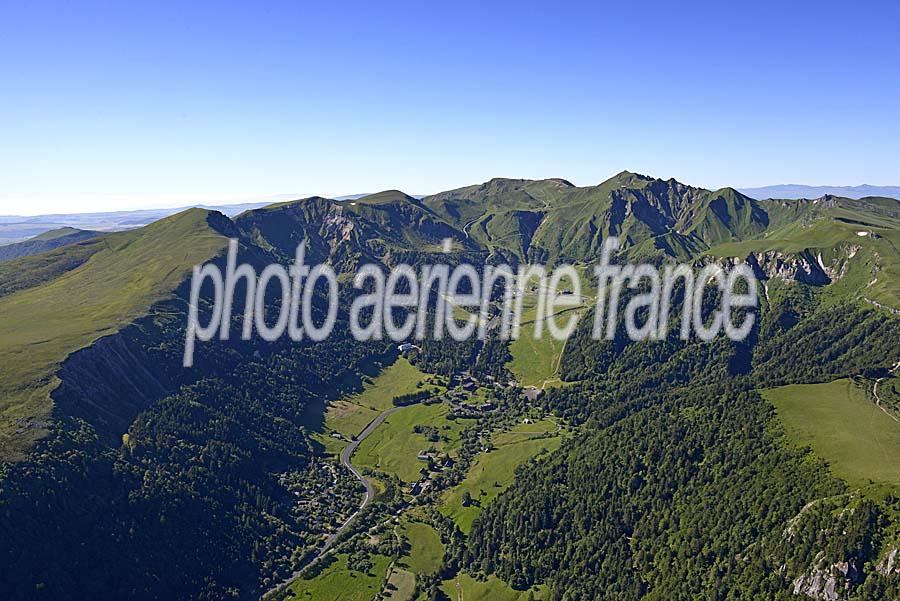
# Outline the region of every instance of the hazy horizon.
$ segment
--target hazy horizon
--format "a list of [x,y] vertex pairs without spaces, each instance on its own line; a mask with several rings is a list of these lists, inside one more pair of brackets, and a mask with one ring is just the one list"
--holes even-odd
[[896,183],[900,129],[894,101],[900,82],[884,74],[900,48],[888,5],[845,10],[815,4],[817,31],[841,30],[843,44],[826,35],[808,35],[810,8],[801,4],[731,8],[715,5],[601,6],[577,3],[561,10],[534,5],[330,6],[275,2],[262,12],[253,7],[199,2],[165,11],[128,4],[83,4],[77,9],[18,3],[7,6],[0,28],[0,77],[11,83],[0,97],[0,166],[0,214],[38,214],[238,201],[271,194],[334,193],[401,188],[421,195],[503,176],[517,178],[563,177],[584,186],[626,169],[708,188],[765,186],[777,182]]
[[[220,197],[209,196],[203,200],[197,198],[173,200],[156,203],[152,201],[125,200],[120,203],[95,205],[102,208],[73,208],[40,212],[17,212],[14,207],[8,211],[5,202],[0,199],[0,217],[40,217],[58,215],[129,212],[134,211],[161,211],[187,208],[197,206],[230,206],[265,203],[273,203],[316,196],[339,199],[370,194],[385,190],[396,189],[413,196],[424,196],[462,187],[484,183],[481,181],[464,183],[450,188],[430,190],[426,192],[408,190],[400,186],[396,186],[363,192],[344,191],[337,193],[306,192],[302,193],[250,194],[244,196]],[[741,186],[727,185],[744,192],[751,191],[763,191],[776,188],[833,189],[853,190],[859,188],[900,188],[900,184],[873,184],[868,182],[860,184],[822,184],[780,183],[757,186]],[[609,177],[589,183],[579,183],[563,176],[549,176],[568,180],[576,186],[587,186],[599,184]],[[673,175],[676,180],[689,185],[710,189],[715,187],[684,181]],[[651,173],[644,173],[644,175],[668,179]],[[524,177],[515,179],[548,179],[546,178]],[[67,199],[64,204],[71,207],[71,200]],[[802,196],[788,196],[787,198],[799,198]]]

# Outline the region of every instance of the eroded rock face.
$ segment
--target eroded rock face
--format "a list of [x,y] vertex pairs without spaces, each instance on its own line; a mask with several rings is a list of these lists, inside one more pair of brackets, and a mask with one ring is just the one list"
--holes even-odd
[[739,257],[720,258],[717,262],[725,267],[732,267],[738,263],[745,262],[750,265],[758,279],[764,280],[777,278],[789,282],[799,282],[810,285],[821,286],[827,285],[845,276],[849,268],[850,262],[862,248],[857,244],[849,244],[841,247],[836,255],[826,263],[821,251],[807,249],[797,253],[791,253],[779,251],[762,251],[748,254],[744,260]]
[[807,250],[800,253],[786,253],[779,251],[752,252],[747,258],[747,262],[754,270],[760,279],[778,278],[787,281],[795,281],[818,286],[830,284],[832,279],[828,274],[824,265]]
[[896,573],[900,574],[900,549],[895,548],[888,552],[884,557],[876,566],[876,571],[880,574],[887,576]]
[[332,235],[328,237],[333,246],[349,239],[350,235],[354,228],[353,222],[343,214],[343,207],[337,205],[322,221],[322,228],[324,232]]
[[[823,601],[839,601],[847,598],[853,586],[861,580],[861,573],[853,561],[845,561],[829,565],[816,567],[795,579],[792,593]],[[822,553],[817,556],[817,562],[821,561]]]

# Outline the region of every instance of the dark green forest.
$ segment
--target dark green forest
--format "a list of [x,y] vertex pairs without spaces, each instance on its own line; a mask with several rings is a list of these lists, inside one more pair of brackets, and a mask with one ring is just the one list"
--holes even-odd
[[495,573],[522,590],[537,581],[550,584],[553,599],[790,599],[793,579],[816,563],[848,563],[852,568],[853,599],[892,599],[900,595],[900,577],[884,577],[874,569],[880,542],[899,507],[892,497],[879,504],[866,500],[844,513],[825,503],[797,517],[806,503],[847,493],[847,486],[829,474],[824,463],[806,451],[785,443],[771,406],[755,389],[778,384],[830,380],[892,365],[900,336],[900,321],[873,310],[840,305],[816,312],[805,322],[755,346],[746,370],[743,347],[723,340],[711,345],[668,340],[642,346],[584,340],[567,348],[567,374],[576,379],[604,372],[604,378],[551,391],[542,401],[547,409],[583,425],[582,434],[549,459],[520,467],[514,486],[485,510],[460,553],[464,565],[477,572]]

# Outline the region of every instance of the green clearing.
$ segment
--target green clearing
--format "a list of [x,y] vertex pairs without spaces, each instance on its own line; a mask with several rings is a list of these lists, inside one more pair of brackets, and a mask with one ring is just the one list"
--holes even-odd
[[[538,297],[534,294],[527,294],[522,300],[521,328],[517,339],[510,341],[509,349],[513,359],[505,365],[520,384],[527,386],[559,385],[558,373],[560,360],[565,346],[566,340],[556,340],[549,334],[546,321],[541,326],[541,336],[538,340],[534,338],[536,323]],[[554,314],[557,325],[564,326],[572,317],[579,321],[586,313],[586,308],[593,305],[597,293],[593,275],[587,265],[573,265],[580,279],[582,304],[578,306],[559,310]],[[563,289],[570,288],[565,278],[561,283]]]
[[557,424],[553,419],[545,418],[546,419],[536,420],[532,423],[520,423],[515,426],[506,432],[499,432],[493,435],[492,440],[495,446],[501,447],[511,443],[519,442],[541,436],[548,432],[555,432],[557,429]]
[[[510,341],[509,349],[513,359],[505,365],[521,385],[541,387],[545,382],[555,380],[558,371],[560,358],[565,345],[565,340],[555,340],[548,331],[546,320],[541,324],[541,336],[536,340],[534,336],[537,325],[537,296],[529,295],[524,298],[520,332],[518,338]],[[557,324],[563,327],[574,314],[579,320],[584,311],[579,308],[570,308],[555,312]]]
[[419,384],[444,391],[444,387],[424,383],[434,379],[413,366],[405,357],[399,357],[395,362],[386,368],[376,377],[364,385],[363,391],[340,400],[329,403],[325,415],[325,431],[314,436],[325,448],[326,452],[336,455],[346,446],[346,442],[331,437],[329,433],[336,432],[348,440],[356,436],[374,419],[383,411],[393,407],[392,401],[394,397],[419,391]]
[[522,325],[519,338],[510,342],[509,350],[513,358],[506,366],[521,385],[541,387],[545,381],[555,379],[557,374],[559,359],[564,347],[564,341],[555,340],[544,331],[543,336],[539,339],[534,339],[534,322]]
[[325,424],[329,431],[333,430],[341,434],[346,438],[350,439],[359,434],[380,412],[373,409],[343,400],[332,402],[327,411]]
[[380,412],[393,407],[392,401],[394,397],[416,392],[420,389],[418,384],[423,384],[429,377],[414,366],[404,357],[399,357],[395,362],[383,370],[372,382],[365,385],[363,392],[344,399],[348,402]]
[[[516,467],[524,463],[544,450],[553,451],[559,447],[562,441],[561,435],[548,438],[541,437],[509,442],[481,455],[471,467],[465,479],[457,486],[448,491],[441,499],[438,509],[456,522],[464,533],[468,533],[474,520],[485,506],[513,482]],[[471,495],[473,502],[469,507],[463,507],[462,498],[465,491]]]
[[828,462],[832,472],[853,487],[865,488],[874,493],[890,490],[900,491],[900,425],[875,405],[865,390],[851,380],[843,379],[824,384],[789,385],[763,391],[763,396],[773,403],[789,437],[798,444],[807,445],[820,457]]
[[404,525],[404,532],[409,542],[410,547],[409,552],[399,561],[413,573],[426,574],[432,574],[440,568],[443,556],[443,547],[438,533],[428,524],[412,521],[406,521]]
[[[459,433],[465,426],[464,420],[448,420],[449,407],[444,404],[418,404],[404,407],[392,414],[362,442],[353,457],[353,464],[367,467],[398,476],[402,481],[411,482],[418,479],[420,470],[428,464],[424,461],[417,459],[418,452],[432,448],[452,454],[459,444]],[[425,435],[412,432],[415,425],[434,426],[448,441],[429,442]]]
[[297,578],[290,584],[289,590],[295,595],[287,599],[318,601],[370,601],[381,589],[390,561],[388,557],[377,555],[371,557],[373,566],[369,573],[364,574],[348,569],[346,554],[339,554],[332,563],[311,579]]
[[[191,209],[135,230],[111,234],[92,243],[103,246],[81,265],[68,271],[52,270],[52,278],[0,298],[0,405],[0,458],[17,458],[42,432],[33,428],[22,434],[15,434],[17,419],[43,419],[49,414],[51,406],[50,393],[59,383],[54,374],[62,361],[72,352],[88,346],[102,336],[114,333],[149,311],[152,305],[166,298],[189,275],[193,266],[219,254],[228,240],[210,227],[207,220],[210,212],[199,209]],[[17,262],[11,262],[5,268],[14,269]],[[29,258],[29,264],[44,257]]]
[[416,579],[415,574],[406,570],[394,567],[391,572],[387,580],[386,593],[384,598],[393,601],[411,601],[415,593],[416,583]]
[[495,576],[491,575],[484,582],[477,580],[465,573],[460,573],[457,578],[445,581],[441,585],[441,590],[451,599],[462,599],[466,601],[526,601],[530,592],[534,593],[534,598],[539,600],[544,599],[544,588],[536,587],[529,591],[515,591],[511,587]]

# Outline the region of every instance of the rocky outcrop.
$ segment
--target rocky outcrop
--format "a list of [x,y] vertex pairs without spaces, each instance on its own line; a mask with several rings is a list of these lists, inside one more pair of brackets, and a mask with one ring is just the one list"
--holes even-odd
[[780,279],[789,282],[797,282],[817,286],[824,286],[841,279],[847,274],[851,262],[862,248],[856,244],[847,244],[837,249],[832,258],[826,261],[821,250],[806,249],[796,253],[772,250],[751,252],[743,260],[739,257],[727,257],[716,260],[719,264],[730,268],[739,263],[745,262],[751,266],[759,280]]
[[821,252],[818,253],[817,258],[819,264],[827,275],[833,280],[838,280],[845,276],[850,266],[850,262],[859,252],[862,246],[855,244],[849,244],[842,247],[836,257],[828,264],[824,263]]
[[747,262],[754,270],[758,278],[763,279],[777,278],[787,281],[794,281],[818,286],[830,284],[832,280],[818,260],[808,250],[800,253],[787,253],[779,251],[770,251],[751,253],[747,256]]
[[900,574],[900,549],[895,547],[885,555],[882,559],[876,566],[876,571],[883,576],[888,576],[892,574]]
[[821,552],[816,556],[816,567],[801,575],[793,581],[793,593],[822,601],[839,601],[847,598],[852,588],[861,581],[861,572],[854,561],[839,562],[829,565],[821,565],[823,556]]
[[177,385],[173,375],[182,373],[175,352],[161,353],[152,318],[145,318],[115,334],[101,338],[91,345],[70,355],[63,363],[58,373],[61,385],[52,393],[55,417],[72,417],[84,420],[110,441],[117,441],[138,413],[176,389]]

